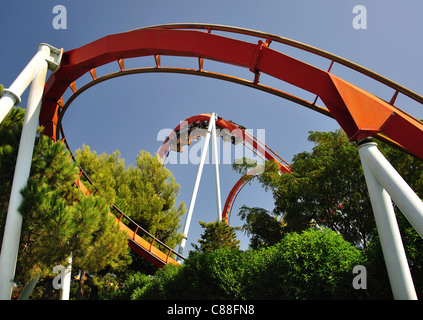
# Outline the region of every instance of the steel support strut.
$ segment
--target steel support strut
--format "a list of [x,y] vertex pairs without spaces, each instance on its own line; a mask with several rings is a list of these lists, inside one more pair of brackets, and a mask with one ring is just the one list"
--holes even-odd
[[[180,245],[178,252],[182,256],[183,254],[187,239],[187,235],[189,230],[191,220],[195,204],[199,186],[206,157],[209,146],[210,137],[213,133],[213,140],[216,139],[215,135],[217,114],[212,113],[210,119],[208,128],[205,139],[204,145],[202,151],[200,162],[194,187],[192,194],[187,216],[183,232],[183,238]],[[215,169],[216,179],[216,186],[218,209],[218,218],[220,222],[221,216],[220,191],[220,187],[217,164],[218,159],[215,157],[216,171]],[[213,149],[216,156],[217,153],[216,142],[213,143]],[[178,262],[182,263],[181,259],[179,259]]]
[[[40,44],[37,52],[8,89],[4,87],[0,101],[0,123],[3,121],[14,105],[20,104],[21,100],[21,96],[34,78],[40,66],[43,62],[47,61],[50,70],[54,72],[58,70],[63,52],[63,49],[59,50],[47,44]],[[47,57],[46,52],[41,48],[48,47],[50,51]]]
[[11,96],[9,93],[13,91],[17,98],[25,89],[28,84],[32,82],[29,93],[27,106],[21,136],[10,198],[1,251],[0,258],[0,300],[6,300],[10,299],[13,285],[21,231],[22,221],[22,216],[18,210],[22,200],[20,192],[22,188],[26,185],[30,172],[35,139],[45,83],[48,68],[53,62],[53,53],[57,53],[59,50],[45,44],[40,44],[38,50],[38,52],[14,83],[12,84],[11,89],[6,91],[7,95],[2,98],[0,103],[1,107],[0,114],[6,116],[16,101],[11,104]]
[[72,265],[72,256],[70,255],[67,260],[68,264],[64,272],[64,275],[62,279],[62,287],[60,290],[60,294],[59,296],[60,300],[69,300],[70,292],[71,277]]
[[216,191],[217,213],[217,217],[218,221],[221,221],[222,217],[221,195],[220,188],[219,162],[219,157],[217,145],[217,136],[216,132],[217,128],[216,127],[217,115],[218,114],[212,113],[210,121],[213,122],[212,133],[212,137],[213,157],[213,161],[215,165],[215,171]]
[[421,224],[422,216],[420,221],[417,220],[418,211],[412,211],[417,207],[423,208],[423,204],[420,200],[381,153],[378,149],[376,143],[366,141],[359,145],[358,149],[370,197],[377,227],[394,299],[403,300],[415,300],[417,297],[407,260],[395,214],[391,199],[391,197],[407,218],[417,230],[415,223]]

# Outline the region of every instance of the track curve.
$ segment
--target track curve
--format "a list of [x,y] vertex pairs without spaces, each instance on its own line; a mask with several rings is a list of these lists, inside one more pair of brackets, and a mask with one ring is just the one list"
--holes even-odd
[[[423,123],[393,105],[398,93],[406,95],[419,103],[423,103],[423,97],[379,75],[346,60],[313,47],[270,34],[240,28],[211,25],[189,24],[177,24],[148,27],[105,37],[79,48],[64,53],[61,68],[50,77],[46,85],[40,117],[40,122],[45,128],[45,134],[57,139],[57,127],[60,111],[64,104],[62,97],[68,86],[76,93],[75,81],[88,72],[96,79],[96,67],[112,62],[117,61],[121,70],[124,70],[124,59],[150,55],[155,57],[156,67],[160,68],[160,55],[168,55],[194,57],[199,59],[198,73],[202,73],[202,60],[209,59],[248,68],[254,75],[253,86],[258,84],[262,72],[314,94],[322,100],[331,116],[335,118],[351,140],[358,141],[370,136],[384,139],[418,157],[423,159],[423,151],[420,144],[423,137]],[[332,67],[334,62],[342,64],[356,71],[364,74],[390,87],[395,91],[389,103],[341,79],[327,71],[315,67],[268,47],[272,41],[280,42],[320,56],[329,59]],[[212,34],[211,30],[243,34],[263,38],[256,44]],[[207,30],[207,32],[197,31],[201,29]]]
[[[247,131],[241,126],[231,121],[226,120],[218,116],[216,122],[217,132],[217,136],[222,138],[224,142],[230,142],[235,145],[241,143],[247,143],[253,148],[253,152],[262,156],[263,160],[273,161],[277,164],[281,173],[291,173],[290,165],[272,150]],[[190,145],[192,141],[198,140],[200,136],[205,136],[211,114],[201,114],[189,117],[176,126],[169,136],[165,140],[159,149],[158,154],[161,158],[166,158],[170,151],[183,152],[185,146]],[[222,213],[222,219],[229,223],[230,214],[233,203],[241,189],[248,183],[255,174],[251,172],[241,177],[235,184],[228,195]]]
[[[134,73],[163,72],[181,73],[208,77],[233,82],[273,94],[301,105],[335,119],[351,140],[356,142],[369,137],[375,137],[423,160],[423,123],[394,105],[399,93],[423,105],[423,97],[388,79],[350,61],[311,46],[272,34],[234,27],[208,24],[168,24],[149,27],[107,36],[76,49],[64,52],[60,69],[50,76],[45,87],[39,120],[45,134],[56,140],[66,141],[61,121],[68,107],[81,92],[100,82],[116,77]],[[333,64],[340,64],[379,82],[393,90],[392,97],[384,100],[342,79],[330,72]],[[329,67],[324,70],[270,48],[272,42],[281,43],[327,59]],[[203,61],[208,59],[245,68],[252,72],[253,79],[249,80],[203,70]],[[260,84],[260,74],[266,74],[314,94],[316,98],[312,101]],[[160,62],[160,55],[183,56],[198,59],[198,69],[162,68]],[[154,56],[155,67],[125,70],[125,59],[144,56]],[[96,68],[116,61],[119,71],[98,78]],[[93,81],[78,89],[75,82],[88,72],[91,76]],[[238,34],[250,36],[255,39],[256,43],[238,40],[227,36],[226,34]],[[65,102],[63,96],[69,87],[74,94]],[[216,31],[225,33],[225,36],[211,34]],[[316,104],[319,97],[325,107]]]

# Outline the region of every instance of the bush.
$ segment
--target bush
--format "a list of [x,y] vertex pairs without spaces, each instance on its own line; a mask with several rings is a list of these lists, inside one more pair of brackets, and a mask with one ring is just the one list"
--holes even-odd
[[280,297],[286,299],[332,299],[351,298],[355,296],[358,292],[353,289],[352,284],[353,275],[352,270],[355,265],[363,264],[361,252],[348,242],[343,239],[342,236],[328,229],[315,230],[309,229],[300,234],[294,233],[289,234],[277,245],[271,249],[277,251],[276,258],[270,264],[267,271],[271,274],[275,274],[281,287]]
[[352,270],[355,265],[363,264],[361,252],[343,239],[341,235],[327,229],[314,230],[310,229],[300,234],[296,233],[287,234],[277,245],[260,250],[249,250],[244,252],[225,248],[203,253],[192,253],[186,261],[183,267],[167,266],[156,273],[153,280],[147,283],[144,287],[136,289],[137,294],[132,297],[139,299],[209,299],[232,300],[255,299],[345,299],[357,298],[360,292],[353,289],[352,284],[353,277]]

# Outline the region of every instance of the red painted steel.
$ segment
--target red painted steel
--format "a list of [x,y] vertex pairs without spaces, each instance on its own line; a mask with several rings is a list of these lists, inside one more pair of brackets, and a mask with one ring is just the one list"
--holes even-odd
[[45,134],[56,138],[56,127],[58,116],[59,101],[66,89],[77,79],[94,68],[115,61],[122,61],[122,59],[149,55],[156,56],[163,55],[184,56],[209,59],[243,67],[275,77],[319,96],[333,116],[351,139],[356,141],[381,132],[419,158],[423,158],[423,150],[419,141],[423,141],[423,124],[403,111],[390,105],[382,100],[325,71],[315,67],[270,48],[261,41],[256,44],[199,31],[163,29],[157,28],[143,29],[107,36],[77,49],[68,51],[63,54],[61,68],[49,78],[46,86],[40,118],[40,122],[45,128]]
[[[266,160],[273,161],[277,164],[281,173],[291,173],[289,164],[268,147],[257,140],[254,136],[250,134],[242,127],[231,121],[219,117],[216,121],[216,125],[218,129],[226,129],[235,137],[244,142],[249,144],[255,151],[263,156]],[[208,123],[212,114],[200,114],[188,118],[183,121],[177,126],[175,128],[165,140],[159,150],[158,155],[164,159],[171,150],[171,144],[173,143],[177,145],[176,150],[182,152],[181,146],[182,147],[190,144],[189,137],[189,133],[190,126],[201,123]],[[238,180],[229,193],[222,212],[222,219],[229,221],[232,205],[236,197],[245,184],[249,182],[253,176],[253,175],[247,173]],[[203,127],[208,128],[208,125]]]
[[[310,46],[285,38],[252,30],[217,25],[179,24],[157,26],[106,36],[79,48],[67,51],[63,55],[60,69],[50,76],[46,84],[40,116],[40,125],[44,127],[44,133],[56,140],[62,128],[58,124],[61,110],[64,106],[63,95],[69,86],[74,93],[78,91],[74,81],[89,72],[93,80],[97,79],[96,68],[105,64],[116,61],[122,74],[125,70],[124,59],[145,56],[154,56],[156,68],[160,70],[160,56],[164,55],[194,57],[198,58],[199,68],[197,74],[191,70],[188,74],[213,75],[203,71],[204,58],[246,68],[255,74],[251,86],[264,90],[263,86],[259,85],[260,74],[267,74],[314,94],[326,104],[327,110],[299,98],[280,92],[280,96],[335,118],[351,140],[358,141],[369,136],[388,141],[409,153],[423,159],[423,123],[393,105],[399,92],[422,104],[423,97],[373,72],[344,59]],[[341,64],[380,82],[395,90],[391,104],[329,73],[334,62]],[[268,47],[273,40],[308,52],[330,60],[331,64],[327,72]],[[257,44],[212,34],[214,30],[236,33],[261,38]],[[225,79],[225,75],[214,74],[216,79]],[[277,89],[269,88],[271,93]],[[238,83],[245,84],[243,79]]]

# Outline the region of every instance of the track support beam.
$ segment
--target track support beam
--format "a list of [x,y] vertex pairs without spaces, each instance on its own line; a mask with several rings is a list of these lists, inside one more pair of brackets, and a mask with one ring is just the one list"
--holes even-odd
[[18,97],[24,92],[27,86],[31,83],[26,112],[23,125],[16,164],[16,168],[13,181],[5,227],[0,257],[0,300],[10,300],[13,286],[20,239],[22,222],[23,218],[18,209],[22,201],[21,190],[26,184],[29,177],[36,133],[41,106],[47,71],[49,67],[53,71],[57,70],[57,64],[59,63],[57,54],[61,51],[45,44],[40,44],[37,53],[13,84],[0,101],[0,118],[2,121],[16,102],[11,96],[10,92],[14,92],[14,95]]
[[[220,186],[219,172],[218,165],[216,130],[216,126],[217,114],[212,112],[210,119],[208,128],[205,139],[204,145],[202,151],[200,162],[193,190],[185,224],[183,232],[183,238],[180,245],[178,252],[181,255],[183,255],[187,239],[187,237],[194,208],[201,178],[209,145],[211,134],[213,137],[213,150],[215,166],[216,187],[217,207],[217,213],[218,219],[220,222],[222,213],[221,209]],[[178,258],[178,262],[182,263],[182,259]]]
[[416,300],[417,298],[401,237],[391,199],[392,199],[415,228],[422,236],[423,206],[421,201],[377,148],[377,143],[365,141],[358,148],[375,218],[378,231],[394,299],[401,300]]

